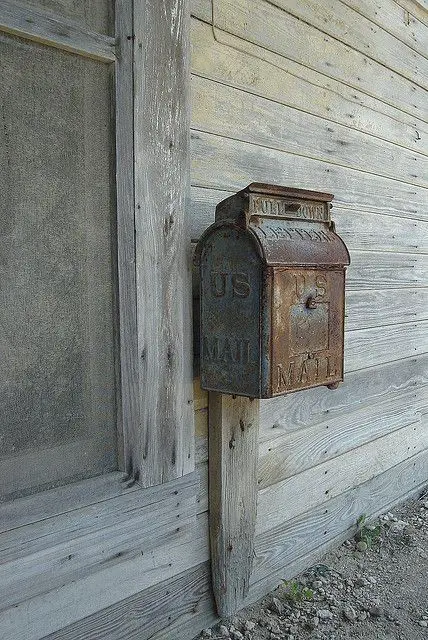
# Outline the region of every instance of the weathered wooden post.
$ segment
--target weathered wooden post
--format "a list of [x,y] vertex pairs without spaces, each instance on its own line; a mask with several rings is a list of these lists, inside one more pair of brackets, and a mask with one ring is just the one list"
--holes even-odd
[[211,559],[213,588],[218,612],[221,617],[231,615],[239,609],[248,591],[254,556],[254,537],[257,509],[257,468],[259,421],[259,400],[210,392],[209,397],[209,492]]
[[210,391],[209,410],[209,497],[213,587],[219,615],[230,615],[240,608],[248,591],[254,556],[254,537],[257,509],[257,477],[259,398],[268,398],[321,385],[334,389],[343,378],[344,314],[344,284],[349,255],[343,242],[335,232],[330,216],[332,194],[255,183],[217,205],[216,221],[205,233],[198,244],[195,258],[200,267],[200,339],[201,387]]

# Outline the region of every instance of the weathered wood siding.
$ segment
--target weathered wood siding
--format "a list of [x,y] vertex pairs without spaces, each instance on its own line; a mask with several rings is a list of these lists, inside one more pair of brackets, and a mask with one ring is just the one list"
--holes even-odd
[[[428,118],[427,78],[428,16],[418,3],[382,0],[374,5],[368,2],[313,0],[307,2],[251,0],[194,0],[192,26],[192,184],[191,227],[194,241],[213,220],[216,203],[255,180],[335,193],[332,216],[351,253],[346,299],[345,383],[335,392],[322,388],[261,402],[258,475],[259,490],[255,564],[249,601],[285,577],[314,562],[323,551],[351,533],[359,515],[380,513],[428,481]],[[203,480],[207,456],[207,398],[195,381],[196,449]],[[203,491],[199,507],[201,512],[207,505]]]
[[[257,599],[284,578],[290,577],[317,561],[325,551],[353,533],[360,514],[376,515],[425,486],[428,479],[428,171],[427,73],[428,13],[415,0],[361,0],[322,0],[297,3],[290,0],[214,0],[193,0],[191,28],[193,52],[192,103],[192,185],[189,217],[194,241],[213,220],[215,203],[254,180],[334,192],[333,218],[353,257],[347,280],[346,381],[336,392],[321,388],[261,402],[258,473],[258,502],[254,567],[247,603]],[[166,485],[143,489],[132,481],[124,482],[121,473],[54,490],[0,507],[0,536],[3,566],[0,627],[7,640],[187,640],[216,620],[209,564],[207,442],[208,400],[194,379],[197,472],[175,480],[162,454],[162,441],[154,431],[147,443]],[[92,2],[80,3],[91,19],[86,26],[71,0],[30,1],[33,12],[57,10],[63,25],[73,20],[75,34],[70,45],[62,28],[56,46],[100,60],[111,60],[113,43],[103,15],[89,13]],[[153,245],[142,237],[133,294],[151,263],[167,260],[165,273],[173,274],[177,258],[168,241],[176,233],[178,242],[184,241],[182,229],[174,230],[172,201],[165,201],[165,217],[155,217],[144,186],[158,177],[141,171],[137,188],[149,219],[138,221],[138,230],[153,234]],[[157,377],[148,393],[154,416],[159,409],[154,392],[173,369],[181,378],[169,387],[169,404],[187,377],[176,357],[169,367],[152,359],[148,375]],[[145,140],[156,123],[144,122],[144,99],[151,112],[166,117],[156,96],[140,97],[137,139]],[[137,342],[143,346],[149,334],[142,304],[125,329],[132,336],[136,322],[144,323]],[[164,308],[173,303],[174,291],[155,278],[153,284]],[[176,136],[160,135],[161,154],[178,153]],[[170,19],[187,8],[186,0],[163,1]],[[48,18],[31,37],[42,42],[56,31]],[[138,371],[130,367],[126,374],[137,391],[146,366],[142,361]],[[131,46],[119,63],[119,81],[126,85],[125,68],[130,64]],[[130,415],[141,411],[132,390],[125,399]],[[131,268],[126,251],[119,255],[119,270]],[[157,48],[143,57],[153,71]],[[173,424],[162,425],[168,447]],[[144,27],[138,22],[138,43],[144,44]],[[153,483],[155,464],[142,480]],[[125,236],[133,231],[129,218],[122,227]],[[132,108],[123,96],[123,108],[130,119]],[[127,157],[131,140],[117,150]],[[146,282],[143,298],[150,301],[150,288]],[[162,315],[155,315],[147,322],[162,323]],[[140,90],[145,82],[140,70],[137,75]],[[129,436],[139,444],[140,429]],[[16,30],[23,29],[18,12]],[[126,188],[118,197],[126,203]],[[180,469],[190,470],[180,458]],[[123,23],[122,36],[131,27]]]

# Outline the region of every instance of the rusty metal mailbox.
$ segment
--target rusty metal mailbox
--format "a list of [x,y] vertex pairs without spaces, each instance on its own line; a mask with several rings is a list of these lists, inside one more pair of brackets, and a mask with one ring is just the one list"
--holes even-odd
[[259,398],[265,398],[322,385],[335,389],[343,377],[345,268],[350,262],[346,246],[336,233],[330,214],[332,194],[254,183],[218,204],[216,211],[216,221],[203,235],[196,249],[195,260],[200,269],[200,364],[202,388],[223,393]]

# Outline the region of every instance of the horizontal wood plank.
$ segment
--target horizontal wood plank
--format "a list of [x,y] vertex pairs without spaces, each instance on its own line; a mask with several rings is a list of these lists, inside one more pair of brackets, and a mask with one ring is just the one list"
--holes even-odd
[[428,220],[427,199],[428,190],[418,187],[404,184],[398,181],[367,173],[363,174],[357,170],[275,150],[202,132],[193,131],[191,135],[192,151],[192,182],[194,186],[234,192],[243,188],[253,181],[266,182],[334,193],[336,205],[373,211],[398,216]]
[[114,472],[77,482],[69,484],[45,491],[20,499],[0,504],[0,533],[47,519],[81,508],[133,492],[142,489],[136,482],[130,488],[126,475],[122,472]]
[[[369,413],[371,409],[380,403],[394,403],[397,396],[413,392],[419,394],[421,389],[428,384],[428,356],[425,354],[421,356],[384,364],[373,368],[348,372],[345,376],[345,380],[335,392],[322,387],[311,389],[305,392],[304,403],[301,394],[296,393],[260,402],[260,446],[263,451],[265,442],[290,436],[294,432],[321,425],[327,426],[330,420],[336,422],[351,420],[353,415],[360,410]],[[203,396],[201,402],[199,428],[196,439],[198,450],[197,461],[201,463],[207,460],[208,453],[207,444],[208,421],[207,408],[202,406]]]
[[[423,452],[367,482],[332,500],[328,504],[296,518],[277,528],[257,537],[256,544],[256,569],[254,573],[248,603],[260,597],[285,578],[290,579],[306,568],[317,562],[328,549],[354,534],[357,518],[363,513],[374,516],[386,511],[397,502],[413,496],[426,484],[427,453]],[[149,640],[170,640],[173,636],[185,640],[193,638],[201,629],[216,622],[210,587],[208,562],[123,600],[51,635],[48,640],[95,640],[108,634],[109,640]]]
[[427,57],[427,27],[414,15],[410,11],[405,9],[393,0],[382,0],[376,4],[369,0],[341,0],[344,4],[358,12],[399,40],[407,45],[422,56]]
[[190,0],[191,15],[197,17],[201,20],[203,20],[207,22],[211,22],[212,18],[212,0]]
[[[286,12],[318,29],[362,54],[366,57],[403,76],[417,85],[428,89],[428,61],[425,55],[419,55],[383,28],[367,18],[360,11],[356,11],[345,3],[335,0],[307,0],[303,3],[296,3],[292,0],[276,0],[275,4]],[[425,33],[425,43],[428,36]]]
[[[2,565],[0,569],[0,610],[7,609],[34,597],[93,574],[108,567],[113,567],[126,560],[136,559],[162,545],[188,538],[192,530],[195,516],[195,494],[188,497],[179,495],[154,505],[149,505],[142,508],[132,507],[132,514],[125,518],[117,516],[117,524],[100,528],[89,533],[85,530],[81,536],[74,535],[71,540],[64,537],[64,541],[53,546],[44,546],[41,551],[23,553],[21,547],[2,554]],[[4,561],[5,555],[9,559]]]
[[345,334],[345,372],[372,367],[388,362],[426,353],[428,349],[428,320],[417,323],[411,323],[403,325],[393,325],[352,331]]
[[361,370],[348,373],[345,377],[345,382],[334,392],[321,387],[305,391],[305,402],[301,402],[301,394],[294,394],[274,399],[261,401],[260,434],[261,442],[321,423],[328,424],[329,420],[346,420],[347,416],[363,408],[369,408],[379,403],[393,402],[397,395],[409,393],[413,390],[417,391],[428,384],[428,354],[417,357],[385,364],[369,370]]
[[428,262],[426,255],[414,253],[413,254],[405,253],[382,252],[376,253],[372,251],[352,251],[351,256],[351,265],[347,268],[346,287],[347,291],[375,289],[388,289],[425,287],[428,281]]
[[187,535],[194,521],[198,476],[194,473],[175,482],[153,488],[137,491],[93,505],[0,534],[0,611],[21,602],[129,559],[139,557],[155,548]]
[[[90,535],[105,527],[110,527],[132,518],[135,509],[156,508],[162,508],[163,501],[174,500],[179,496],[186,498],[192,495],[196,495],[198,478],[196,472],[170,482],[150,488],[142,488],[135,484],[127,489],[125,482],[122,492],[96,502],[91,502],[87,505],[55,515],[42,517],[41,521],[34,521],[20,526],[16,529],[4,529],[0,536],[0,557],[3,561],[26,556],[28,554],[44,550],[86,535]],[[14,502],[17,512],[20,507],[23,511],[30,500],[24,497],[21,504],[19,499]],[[8,512],[6,503],[4,515]],[[52,500],[56,496],[53,490]],[[62,494],[56,493],[57,498]]]
[[427,478],[426,471],[428,460],[428,451],[426,450],[403,462],[319,506],[309,512],[305,513],[274,529],[258,536],[256,540],[256,549],[255,570],[253,576],[253,583],[271,579],[280,572],[286,570],[287,574],[280,577],[291,577],[287,570],[300,557],[304,557],[328,540],[336,544],[339,537],[343,540],[355,533],[357,520],[364,513],[370,518],[381,514],[401,500],[414,494],[426,486]]
[[424,121],[399,111],[382,100],[368,95],[318,71],[219,29],[213,31],[212,27],[197,20],[192,20],[192,69],[193,73],[288,106],[341,124],[351,129],[361,131],[410,149],[426,154],[428,150],[428,126]]
[[402,394],[397,394],[394,398],[382,403],[364,407],[346,415],[322,422],[312,427],[291,432],[280,438],[262,442],[259,449],[258,482],[260,490],[349,451],[398,429],[421,421],[423,414],[428,412],[428,385]]
[[168,580],[207,561],[209,554],[207,517],[202,514],[196,521],[188,535],[176,534],[175,538],[131,559],[126,559],[110,567],[106,567],[82,579],[62,585],[53,591],[32,598],[0,613],[0,627],[5,637],[10,640],[39,640],[105,608],[111,606],[148,588]]
[[420,22],[426,26],[428,26],[428,11],[427,0],[396,0],[397,4],[401,7],[406,11],[417,18]]
[[180,640],[191,639],[202,629],[214,624],[217,618],[214,612],[214,604],[212,599],[209,562],[205,562],[197,567],[123,600],[93,615],[51,635],[45,640],[95,640],[101,638],[112,640],[144,640],[180,638]]
[[428,112],[424,89],[373,60],[358,51],[283,11],[278,6],[263,0],[223,0],[215,5],[214,24],[221,29],[296,61],[368,94],[381,99],[400,110],[426,121]]
[[2,0],[0,7],[0,31],[31,40],[50,46],[56,47],[73,53],[105,62],[113,62],[115,58],[115,38],[88,30],[78,23],[66,18],[57,16],[41,9],[22,5],[11,0]]
[[246,92],[195,75],[192,80],[192,127],[197,130],[215,134],[328,162],[391,178],[424,187],[428,187],[428,157],[340,124],[334,124],[330,121]]
[[415,289],[407,288],[397,289],[393,291],[387,289],[371,290],[347,291],[346,295],[345,322],[345,330],[353,330],[383,326],[390,324],[398,324],[428,320],[428,288],[421,288]]
[[[379,475],[410,458],[428,449],[428,416],[424,416],[420,421],[402,428],[371,442],[284,480],[259,492],[258,512],[256,533],[262,533],[315,508],[326,503],[333,498]],[[308,491],[302,491],[302,487],[307,487]]]

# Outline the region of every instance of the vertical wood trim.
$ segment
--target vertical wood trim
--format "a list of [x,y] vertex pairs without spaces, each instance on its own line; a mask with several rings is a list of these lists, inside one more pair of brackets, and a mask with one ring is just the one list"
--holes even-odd
[[116,85],[116,162],[118,270],[119,288],[120,345],[122,423],[123,435],[123,450],[126,470],[130,475],[133,470],[133,450],[138,439],[139,417],[138,347],[137,342],[135,252],[134,221],[134,169],[133,156],[134,152],[133,91],[133,25],[132,0],[117,0],[116,7],[115,25],[117,42]]
[[243,606],[243,601],[248,592],[254,556],[254,538],[257,510],[257,461],[259,425],[259,401],[241,397],[236,397],[210,392],[209,397],[209,510],[212,576],[213,589],[219,617],[230,616]]
[[187,231],[186,208],[188,202],[190,165],[189,53],[190,11],[188,0],[145,0],[134,2],[134,139],[135,161],[135,211],[138,361],[140,384],[140,436],[135,441],[133,465],[139,474],[141,483],[146,486],[162,483],[190,472],[194,467],[193,406],[192,401],[190,237]]

